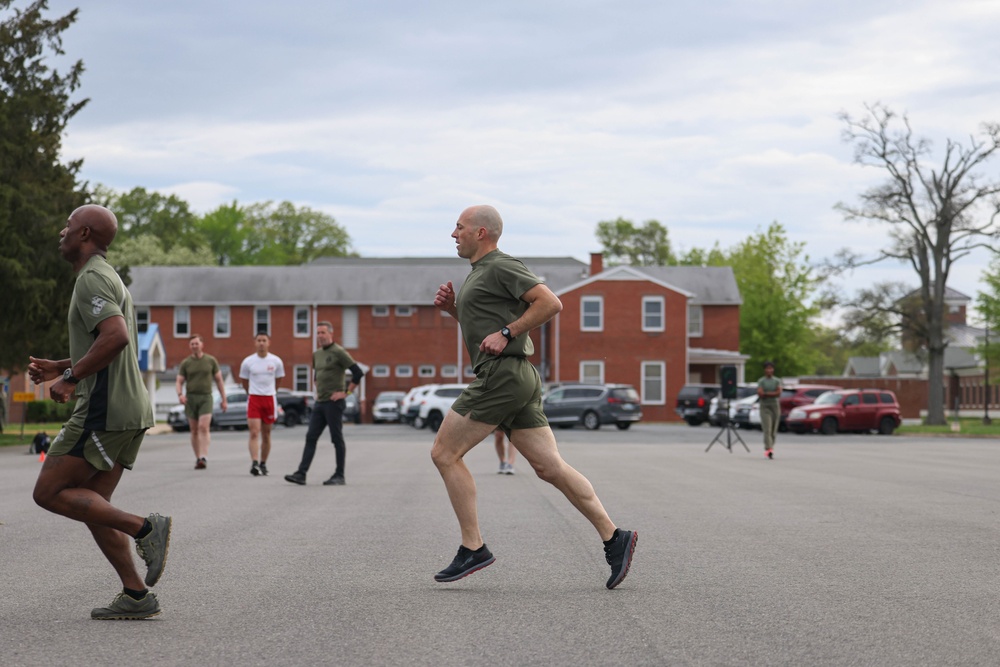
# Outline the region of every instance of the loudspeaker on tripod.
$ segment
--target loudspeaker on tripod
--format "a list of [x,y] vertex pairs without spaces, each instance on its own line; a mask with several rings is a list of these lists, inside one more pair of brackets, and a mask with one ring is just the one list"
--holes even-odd
[[737,368],[733,365],[720,366],[721,394],[722,398],[731,400],[737,398]]

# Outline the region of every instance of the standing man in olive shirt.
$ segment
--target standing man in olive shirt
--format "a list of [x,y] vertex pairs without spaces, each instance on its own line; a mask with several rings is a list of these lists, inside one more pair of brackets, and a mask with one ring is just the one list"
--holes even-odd
[[559,299],[520,261],[500,251],[497,246],[504,225],[498,212],[492,206],[472,206],[461,213],[452,236],[456,240],[458,255],[470,261],[472,268],[457,296],[451,283],[439,286],[434,305],[458,319],[476,377],[452,405],[437,434],[431,456],[444,481],[461,530],[461,544],[453,563],[435,575],[436,582],[452,582],[494,563],[495,558],[484,543],[479,528],[475,483],[463,456],[499,426],[541,479],[553,484],[591,522],[604,542],[605,557],[612,570],[605,587],[613,589],[627,576],[637,540],[637,532],[617,529],[605,510],[589,481],[560,457],[556,441],[542,409],[540,376],[528,358],[535,351],[528,333],[553,318],[563,308]]
[[[107,607],[92,609],[93,619],[142,619],[161,613],[155,594],[147,590],[158,582],[166,562],[172,519],[152,513],[147,518],[119,510],[110,500],[125,470],[132,469],[147,429],[155,422],[138,364],[137,330],[131,295],[113,268],[106,262],[107,249],[117,233],[117,220],[111,210],[91,204],[73,211],[60,235],[59,252],[77,274],[68,316],[70,358],[53,360],[30,357],[28,375],[35,384],[56,380],[49,389],[51,399],[63,404],[76,394],[73,412],[51,444],[34,489],[33,500],[47,510],[85,524],[125,588]],[[130,548],[134,537],[135,548],[147,565],[145,577],[138,575]]]
[[763,366],[765,375],[757,380],[757,392],[759,397],[761,424],[765,449],[765,456],[769,459],[773,459],[773,451],[781,414],[780,405],[780,397],[783,387],[781,379],[774,376],[775,366],[773,362],[767,360]]
[[[285,476],[286,481],[301,485],[306,484],[306,476],[315,454],[317,442],[324,429],[328,427],[336,453],[336,469],[332,476],[322,483],[326,485],[345,485],[346,446],[343,435],[343,413],[347,396],[357,389],[364,374],[362,370],[343,347],[333,342],[333,325],[325,321],[317,323],[316,336],[320,348],[314,351],[313,362],[314,376],[316,384],[316,403],[311,414],[302,459],[297,471]],[[345,391],[345,375],[349,370],[352,376]]]
[[[210,443],[210,431],[213,413],[212,383],[215,382],[221,396],[221,409],[225,412],[228,406],[221,370],[215,357],[204,352],[204,343],[201,334],[195,334],[191,336],[189,344],[192,354],[181,363],[176,380],[176,388],[179,400],[185,407],[185,413],[189,421],[192,445],[196,458],[195,469],[205,469],[207,465],[207,455]],[[188,384],[186,394],[182,393],[184,382]]]

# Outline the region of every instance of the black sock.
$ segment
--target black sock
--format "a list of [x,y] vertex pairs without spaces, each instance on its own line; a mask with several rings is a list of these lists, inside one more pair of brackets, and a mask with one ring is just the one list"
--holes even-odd
[[135,537],[135,539],[141,539],[147,536],[152,530],[152,525],[148,519],[144,519],[144,522],[142,527]]
[[137,590],[129,589],[126,586],[124,589],[124,593],[134,600],[140,600],[146,596],[148,592],[148,589]]
[[616,528],[612,536],[609,540],[604,542],[605,545],[608,545],[612,543],[618,539],[620,533],[620,529]]

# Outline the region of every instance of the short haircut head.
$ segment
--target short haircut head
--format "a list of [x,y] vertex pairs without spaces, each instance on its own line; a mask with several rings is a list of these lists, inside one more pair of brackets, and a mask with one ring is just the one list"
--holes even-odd
[[769,367],[774,368],[775,366],[774,362],[770,361],[765,361],[763,365],[764,369]]
[[499,213],[494,207],[487,205],[479,205],[470,208],[470,218],[472,223],[477,227],[481,227],[485,229],[489,238],[494,242],[498,241],[503,231],[503,222]]
[[203,336],[201,334],[195,333],[190,336],[190,340],[192,340],[196,339],[202,342],[204,342]]
[[321,321],[317,323],[317,327],[325,327],[332,333],[334,330],[332,323],[328,321]]
[[270,340],[270,338],[269,334],[265,331],[258,331],[255,335],[254,337],[255,339],[261,336],[263,336]]

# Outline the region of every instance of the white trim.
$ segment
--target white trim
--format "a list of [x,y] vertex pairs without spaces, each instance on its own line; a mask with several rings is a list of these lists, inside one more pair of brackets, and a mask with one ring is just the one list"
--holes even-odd
[[390,377],[391,373],[391,369],[389,365],[383,364],[377,364],[372,367],[372,376],[374,377],[381,378]]
[[394,368],[394,373],[395,377],[402,378],[410,378],[414,376],[414,370],[412,365],[408,364],[397,364]]
[[599,281],[613,280],[618,281],[646,281],[691,298],[697,297],[696,294],[654,278],[629,266],[619,266],[606,270],[601,273],[565,287],[553,292],[559,297],[567,293]]
[[[642,296],[641,319],[641,330],[644,332],[661,332],[665,331],[666,309],[665,298],[662,296]],[[659,303],[660,307],[660,319],[661,321],[659,326],[647,326],[646,319],[646,303]]]
[[[191,335],[191,319],[190,306],[174,306],[173,319],[173,336],[176,338],[189,338]],[[180,319],[178,315],[181,311],[186,313],[185,321],[186,329],[183,333],[178,331],[178,326]]]
[[[688,303],[686,316],[687,318],[687,337],[703,337],[704,333],[704,310],[703,305]],[[691,330],[694,319],[691,317],[692,309],[697,309],[699,316],[697,319],[699,325],[696,332]]]
[[262,333],[258,320],[258,311],[261,310],[266,311],[266,326],[263,332],[269,335],[272,335],[271,322],[271,306],[267,306],[255,305],[253,308],[253,329],[252,333],[255,338],[260,333]]
[[423,378],[432,378],[436,376],[437,372],[435,365],[424,364],[419,366],[417,372],[417,376]]
[[[229,338],[232,334],[232,316],[230,306],[226,306],[216,305],[213,311],[213,334],[214,338]],[[224,333],[220,333],[219,329],[221,313],[225,313],[225,320],[226,330]]]
[[[580,300],[580,332],[602,332],[604,329],[603,325],[604,319],[604,299],[603,295],[581,295]],[[585,325],[585,318],[586,316],[584,303],[598,303],[598,325],[589,327]]]
[[[640,386],[641,403],[644,405],[666,405],[666,363],[663,361],[642,361],[640,364]],[[658,400],[647,399],[646,395],[647,375],[647,367],[659,367],[660,371],[659,384],[659,390],[661,398]]]
[[389,317],[390,309],[389,305],[372,305],[372,316],[381,318],[382,317]]
[[[604,384],[605,380],[605,362],[602,360],[581,360],[579,363],[579,381],[582,383],[587,383]],[[588,379],[585,374],[584,368],[586,366],[596,365],[599,370],[597,380]]]
[[[292,379],[293,389],[297,391],[307,391],[311,390],[311,379],[310,366],[307,364],[297,364],[293,366]],[[304,389],[298,389],[299,378],[299,372],[305,370],[305,380]]]
[[[310,306],[304,305],[298,305],[293,307],[293,316],[292,320],[293,332],[293,337],[298,338],[308,338],[312,337],[312,319]],[[303,333],[299,332],[298,328],[299,320],[299,313],[303,311],[306,313],[305,321],[306,327],[306,331]]]

